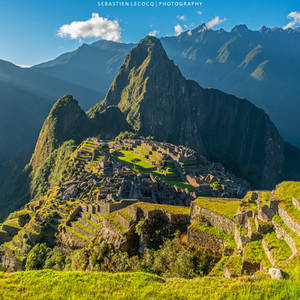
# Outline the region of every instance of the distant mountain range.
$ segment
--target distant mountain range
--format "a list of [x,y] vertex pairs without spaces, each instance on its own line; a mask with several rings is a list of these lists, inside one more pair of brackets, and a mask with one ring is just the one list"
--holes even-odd
[[[284,30],[280,28],[269,28],[263,27],[258,31],[249,30],[245,25],[240,25],[227,32],[222,29],[214,31],[202,25],[193,30],[184,32],[177,37],[162,37],[161,41],[168,55],[180,68],[184,76],[197,81],[201,86],[217,88],[240,97],[246,98],[267,112],[278,128],[283,138],[297,146],[300,146],[299,116],[300,110],[300,87],[299,83],[300,73],[300,28]],[[52,61],[35,66],[41,73],[81,85],[105,95],[110,85],[125,57],[133,47],[133,44],[125,44],[106,41],[99,41],[89,45],[85,44],[75,51],[63,55]]]

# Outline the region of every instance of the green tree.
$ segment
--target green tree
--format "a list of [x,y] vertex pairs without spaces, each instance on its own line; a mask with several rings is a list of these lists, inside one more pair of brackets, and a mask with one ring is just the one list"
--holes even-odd
[[28,270],[36,270],[43,269],[45,264],[45,262],[47,259],[51,254],[51,249],[44,243],[40,244],[36,244],[31,250],[28,255],[26,262],[25,269]]

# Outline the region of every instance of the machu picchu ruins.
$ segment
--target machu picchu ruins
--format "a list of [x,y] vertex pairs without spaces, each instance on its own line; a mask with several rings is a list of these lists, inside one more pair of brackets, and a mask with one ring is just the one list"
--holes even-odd
[[[88,138],[81,143],[70,156],[65,172],[65,180],[49,188],[46,194],[31,201],[22,209],[11,214],[2,224],[0,233],[2,262],[8,269],[15,271],[24,269],[27,255],[37,243],[46,242],[49,247],[59,246],[67,252],[85,248],[90,241],[100,237],[107,242],[112,243],[115,248],[130,255],[142,254],[153,237],[155,230],[163,228],[169,234],[174,234],[177,230],[189,244],[207,248],[222,256],[210,272],[210,276],[224,276],[229,278],[244,275],[250,275],[262,270],[278,269],[292,261],[299,253],[300,232],[299,227],[299,199],[300,185],[296,182],[284,182],[276,187],[274,191],[251,191],[249,183],[237,177],[227,170],[219,163],[211,162],[191,148],[141,138],[129,139],[102,140],[98,138]],[[293,192],[287,197],[283,191],[287,188],[291,188]],[[137,233],[140,226],[144,227],[142,233]]]

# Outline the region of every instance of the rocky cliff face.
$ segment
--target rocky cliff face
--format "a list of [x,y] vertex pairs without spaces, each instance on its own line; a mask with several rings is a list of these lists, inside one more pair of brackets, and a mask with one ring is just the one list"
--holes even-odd
[[117,105],[125,115],[129,124],[139,133],[145,136],[150,135],[157,139],[190,146],[207,155],[214,160],[220,161],[240,175],[250,180],[255,186],[267,188],[279,182],[283,175],[284,169],[284,143],[273,123],[265,113],[247,100],[237,98],[217,90],[201,88],[196,82],[185,79],[178,68],[167,56],[159,40],[153,37],[146,37],[131,52],[127,57],[104,100],[98,107],[100,110],[111,105]]

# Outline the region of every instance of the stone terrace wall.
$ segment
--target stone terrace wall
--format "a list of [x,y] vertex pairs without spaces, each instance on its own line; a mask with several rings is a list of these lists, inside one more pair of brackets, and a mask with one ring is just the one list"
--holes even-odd
[[199,214],[203,216],[209,221],[211,225],[219,229],[220,229],[229,234],[234,234],[235,230],[235,224],[233,221],[226,217],[220,214],[201,207],[198,203],[193,202],[191,208],[191,220],[192,220],[198,216]]
[[139,200],[137,199],[124,199],[117,203],[106,203],[100,204],[100,211],[103,213],[110,213],[114,211],[119,210],[135,203],[139,202]]
[[278,209],[278,213],[279,215],[288,227],[292,230],[299,236],[300,236],[300,224],[299,224],[290,216],[286,210],[285,210],[279,205]]
[[277,238],[282,239],[286,240],[285,241],[291,249],[294,256],[296,254],[298,250],[297,249],[296,244],[293,238],[285,231],[283,227],[282,227],[273,220],[272,222],[274,226]]
[[292,202],[295,207],[299,210],[300,210],[300,202],[294,197],[292,197]]
[[225,247],[226,243],[223,239],[219,238],[218,238],[214,235],[209,234],[205,232],[189,227],[188,234],[188,241],[195,244],[204,246],[213,250],[218,251],[223,251]]

